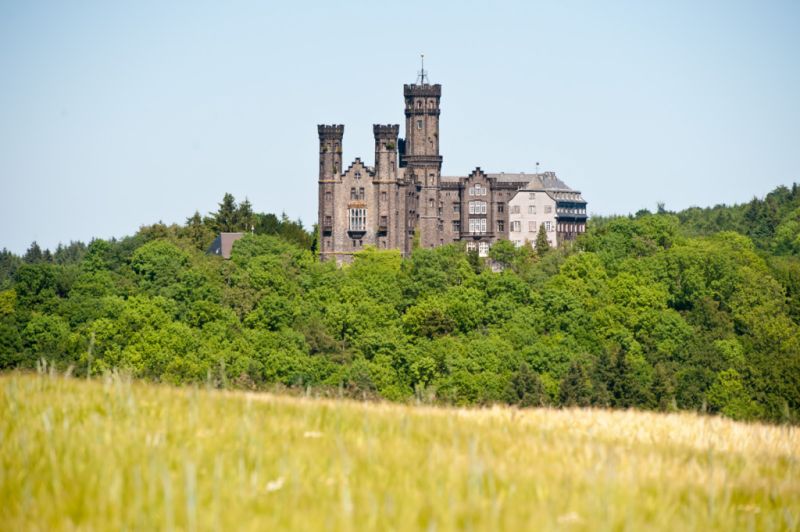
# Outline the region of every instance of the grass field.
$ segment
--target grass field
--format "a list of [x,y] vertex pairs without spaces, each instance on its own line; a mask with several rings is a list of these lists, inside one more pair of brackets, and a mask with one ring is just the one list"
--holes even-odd
[[794,428],[746,424],[696,415],[581,410],[447,409],[173,388],[130,382],[115,377],[93,382],[50,376],[9,374],[0,379],[0,530],[103,529],[414,530],[529,530],[710,529],[797,530],[800,517],[800,432]]

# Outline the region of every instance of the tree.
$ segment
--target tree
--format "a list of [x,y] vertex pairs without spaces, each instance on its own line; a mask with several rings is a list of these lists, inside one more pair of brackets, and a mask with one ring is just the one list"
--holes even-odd
[[255,215],[253,211],[252,206],[249,200],[246,197],[243,202],[239,204],[235,217],[235,225],[238,231],[251,232],[255,229]]
[[234,196],[229,193],[225,193],[217,211],[211,215],[211,223],[212,227],[216,233],[223,232],[235,232],[238,228],[238,208]]
[[535,407],[547,405],[547,396],[541,379],[539,375],[533,371],[527,363],[523,362],[511,379],[512,402],[522,407]]
[[517,257],[517,250],[514,244],[508,240],[504,239],[500,239],[491,246],[488,253],[490,258],[504,267],[508,267],[512,265]]
[[664,411],[673,410],[675,406],[675,393],[671,375],[663,364],[656,364],[652,386],[652,393],[659,410]]
[[582,363],[577,359],[572,361],[566,374],[560,384],[559,399],[562,406],[579,406],[584,407],[589,405],[591,400],[591,389],[588,377],[585,369]]
[[544,224],[541,224],[537,236],[535,246],[536,251],[539,257],[543,257],[550,249],[550,246],[546,231]]
[[757,416],[758,408],[746,390],[741,375],[733,368],[719,373],[716,381],[709,390],[707,396],[709,405],[713,411],[718,412],[735,419],[751,419]]
[[30,246],[26,252],[23,256],[23,261],[29,264],[39,263],[44,261],[44,255],[41,248],[36,241],[33,241]]
[[195,211],[192,217],[187,218],[185,228],[185,234],[197,249],[206,250],[212,242],[214,237],[213,233],[204,222],[198,211]]

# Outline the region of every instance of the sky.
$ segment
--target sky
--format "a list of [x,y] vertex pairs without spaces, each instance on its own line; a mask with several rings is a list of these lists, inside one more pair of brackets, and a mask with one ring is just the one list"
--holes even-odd
[[52,249],[60,242],[132,235],[142,224],[183,222],[195,212],[214,212],[226,192],[251,201],[256,211],[284,213],[309,227],[316,222],[318,146],[317,123],[345,123],[344,160],[374,162],[372,123],[404,123],[402,84],[415,82],[421,52],[432,83],[442,84],[440,140],[444,175],[465,175],[479,165],[485,172],[550,170],[585,196],[592,214],[626,214],[664,202],[668,210],[744,202],[800,180],[800,1],[508,2],[455,2],[153,1],[121,2],[5,0],[0,1],[0,246],[22,254],[33,241]]

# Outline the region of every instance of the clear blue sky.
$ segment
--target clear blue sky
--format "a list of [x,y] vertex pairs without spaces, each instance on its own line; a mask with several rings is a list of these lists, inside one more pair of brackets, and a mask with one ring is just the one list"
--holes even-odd
[[534,171],[536,160],[585,194],[592,214],[625,214],[663,201],[669,209],[744,201],[800,179],[800,1],[534,2],[231,2],[104,1],[48,2],[7,0],[0,7],[0,246],[22,253],[33,239],[51,249],[59,242],[133,234],[141,224],[182,222],[195,211],[212,212],[226,191],[250,199],[257,211],[285,213],[311,226],[317,214],[317,123],[345,123],[344,158],[373,161],[372,123],[403,123],[402,83],[414,82],[420,52],[424,52],[431,81],[443,84],[441,142],[445,174],[465,174],[478,165],[488,171]]

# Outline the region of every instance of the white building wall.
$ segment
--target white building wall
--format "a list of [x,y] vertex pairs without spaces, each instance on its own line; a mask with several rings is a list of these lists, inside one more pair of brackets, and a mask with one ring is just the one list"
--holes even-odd
[[556,226],[556,201],[545,192],[539,191],[520,190],[508,203],[509,213],[509,240],[517,246],[521,246],[528,240],[534,247],[540,224],[545,224],[548,240],[551,247],[557,247]]

